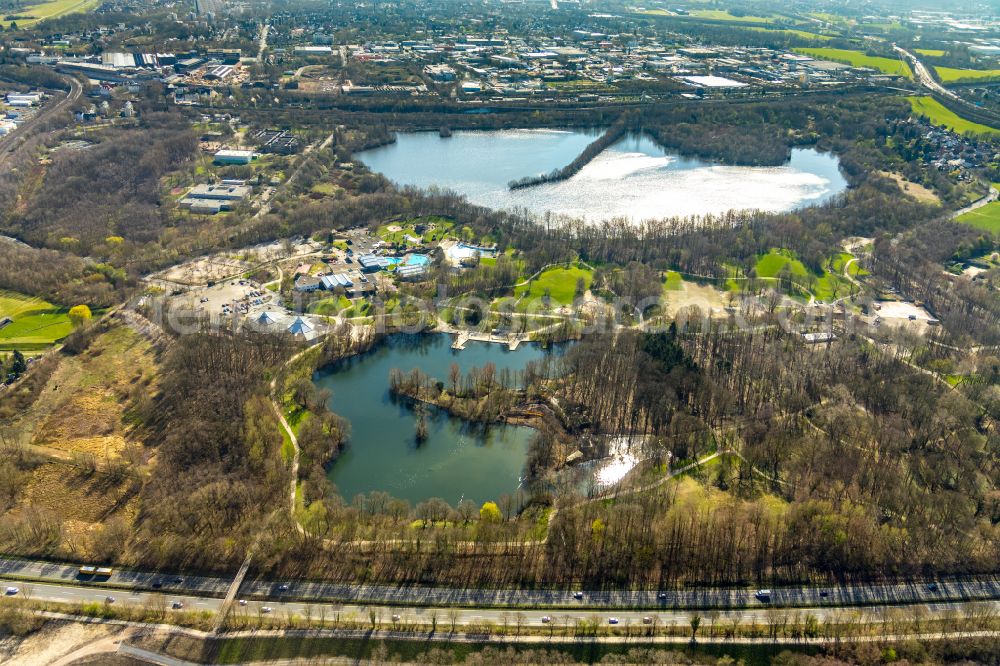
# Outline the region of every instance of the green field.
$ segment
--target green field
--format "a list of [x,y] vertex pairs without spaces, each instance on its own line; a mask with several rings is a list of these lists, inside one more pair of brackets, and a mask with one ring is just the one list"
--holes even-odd
[[912,72],[908,64],[900,60],[886,57],[867,55],[861,51],[844,49],[828,48],[796,48],[796,52],[809,55],[815,58],[848,64],[855,67],[861,67],[875,69],[886,74],[904,76],[912,79]]
[[[1000,201],[995,201],[958,217],[957,221],[991,233],[996,235],[1000,235]],[[994,183],[992,188],[1000,190],[1000,183]]]
[[772,28],[760,27],[755,26],[746,28],[749,30],[768,33],[778,33],[790,36],[794,36],[815,41],[828,41],[834,38],[832,36],[795,29]]
[[691,17],[714,20],[750,23],[771,23],[772,19],[767,17],[746,15],[748,16],[736,16],[725,10],[718,10],[701,9],[697,10],[692,10],[689,14]]
[[668,291],[677,291],[683,289],[683,279],[680,273],[673,271],[668,271],[665,276],[664,281],[664,289]]
[[14,321],[0,330],[0,350],[36,351],[49,346],[67,336],[73,330],[68,315],[68,308],[59,308],[40,299],[11,292],[0,292],[0,320],[8,316]]
[[[852,256],[843,252],[833,256],[826,264],[829,269],[820,274],[813,273],[791,253],[783,250],[774,249],[758,258],[755,269],[758,278],[776,278],[787,268],[794,282],[808,289],[817,300],[830,301],[848,294],[850,290],[850,283],[842,276],[844,263]],[[852,275],[858,275],[857,270],[853,264],[851,268]]]
[[944,56],[946,52],[944,50],[934,49],[922,49],[918,48],[913,50],[919,54],[931,57],[939,57]]
[[927,118],[934,124],[945,127],[959,133],[988,134],[1000,134],[1000,130],[964,119],[945,107],[934,99],[928,96],[917,97],[913,96],[907,98],[914,112]]
[[[100,0],[53,0],[28,6],[15,12],[8,12],[3,15],[29,16],[33,18],[16,21],[18,28],[27,27],[46,19],[53,18],[70,13],[88,11],[100,5]],[[0,21],[4,28],[9,28],[14,21]]]
[[567,268],[554,268],[545,271],[529,284],[516,288],[515,296],[527,295],[529,299],[542,298],[547,290],[553,302],[563,305],[568,305],[572,303],[576,294],[576,286],[578,279],[583,278],[587,289],[589,289],[592,279],[592,271],[578,266],[574,266]]
[[934,69],[938,77],[943,84],[950,84],[968,82],[982,82],[1000,80],[1000,69],[990,69],[986,70],[970,69],[961,69],[935,66]]

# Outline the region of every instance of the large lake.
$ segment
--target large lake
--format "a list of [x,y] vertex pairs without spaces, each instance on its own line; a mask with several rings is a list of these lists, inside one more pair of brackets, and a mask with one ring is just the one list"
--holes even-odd
[[465,498],[478,503],[517,491],[524,466],[528,445],[534,431],[526,427],[498,425],[482,428],[452,417],[433,408],[428,418],[429,438],[418,446],[415,440],[416,417],[411,407],[392,398],[388,389],[389,373],[394,367],[407,371],[417,367],[430,376],[447,382],[450,365],[456,362],[464,373],[492,362],[500,372],[504,367],[518,372],[530,361],[550,353],[533,344],[522,344],[512,353],[504,345],[470,342],[463,351],[452,350],[450,335],[392,335],[373,350],[332,365],[315,374],[316,385],[332,391],[331,410],[351,421],[352,432],[349,445],[331,467],[329,477],[348,502],[356,494],[379,490],[414,503],[432,497],[441,497],[453,506]]
[[735,209],[756,209],[779,212],[825,202],[848,187],[835,156],[808,149],[794,149],[788,164],[777,167],[747,167],[723,165],[671,155],[645,136],[630,136],[610,147],[569,180],[512,191],[506,186],[510,181],[559,169],[574,160],[599,134],[580,131],[544,130],[456,131],[451,138],[441,138],[437,132],[399,133],[396,143],[359,153],[357,157],[372,169],[403,185],[447,188],[465,195],[471,202],[493,208],[522,208],[540,216],[548,212],[593,220],[622,216],[637,220],[677,216],[716,214]]

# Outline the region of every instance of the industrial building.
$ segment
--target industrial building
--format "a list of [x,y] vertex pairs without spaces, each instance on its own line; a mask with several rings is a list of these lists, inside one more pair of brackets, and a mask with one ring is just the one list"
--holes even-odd
[[263,129],[253,133],[252,138],[260,144],[260,152],[285,155],[295,154],[299,151],[300,145],[297,137],[292,133],[286,130]]
[[217,185],[200,184],[192,188],[179,204],[194,213],[205,214],[215,214],[219,212],[231,210],[236,205],[250,196],[253,188],[248,185],[231,182]]
[[221,165],[245,165],[250,163],[254,157],[254,152],[250,150],[223,149],[216,152],[213,158],[215,163]]

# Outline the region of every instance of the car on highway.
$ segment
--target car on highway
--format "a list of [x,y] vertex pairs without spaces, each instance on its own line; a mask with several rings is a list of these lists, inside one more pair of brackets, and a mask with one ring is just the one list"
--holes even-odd
[[242,599],[238,601],[239,606],[245,606],[247,605],[247,601]]
[[172,604],[172,608],[176,610],[182,609],[184,606],[183,602],[179,601],[174,601]]
[[654,619],[650,616],[644,616],[642,619],[643,624],[652,624],[653,620]]
[[607,622],[611,625],[616,625],[620,622],[619,618],[615,617],[610,617]]
[[110,604],[114,603],[116,601],[115,597],[111,596],[106,596],[105,599],[105,603]]
[[260,608],[261,613],[270,613],[272,612],[272,608],[267,606],[264,606]]
[[667,599],[667,593],[662,591],[658,593],[657,598],[662,601]]
[[10,586],[6,588],[5,593],[7,595],[17,595],[19,592],[19,588],[12,586]]
[[283,592],[289,590],[289,585],[287,584],[282,584],[278,586],[278,590]]
[[574,599],[581,600],[583,599],[583,592],[578,591],[573,594]]
[[393,614],[392,617],[392,621],[394,622],[398,622],[401,620],[401,616],[398,614]]
[[551,622],[551,617],[546,615],[541,617],[541,621],[543,624],[547,624]]
[[764,603],[770,602],[772,593],[770,589],[759,589],[755,594],[755,598]]

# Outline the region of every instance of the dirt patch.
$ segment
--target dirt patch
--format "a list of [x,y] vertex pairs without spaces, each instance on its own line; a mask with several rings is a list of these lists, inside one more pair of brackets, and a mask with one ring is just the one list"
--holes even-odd
[[21,497],[21,504],[26,507],[50,510],[58,514],[67,523],[76,522],[79,530],[101,522],[117,514],[127,517],[134,508],[139,483],[125,476],[120,478],[104,473],[85,474],[79,470],[60,463],[48,463],[40,466],[33,471]]
[[14,424],[14,431],[22,443],[63,451],[88,453],[104,459],[121,456],[127,444],[128,436],[123,420],[130,393],[136,385],[146,385],[150,394],[154,391],[155,358],[150,343],[123,325],[100,336],[83,355],[72,357],[60,356],[59,365],[42,390],[38,399]]
[[710,286],[684,281],[681,289],[665,291],[665,311],[668,316],[676,316],[679,311],[695,306],[701,309],[702,313],[710,312],[713,317],[725,317],[729,314],[724,310],[728,302],[728,295],[724,292]]
[[936,194],[931,190],[919,184],[911,182],[900,174],[892,172],[882,171],[878,171],[879,174],[894,181],[904,193],[923,203],[936,204],[940,204],[940,200]]
[[87,653],[86,647],[93,645],[94,650],[106,649],[105,641],[113,642],[114,638],[123,632],[120,627],[74,623],[49,622],[38,631],[26,637],[17,639],[10,638],[0,641],[0,664],[17,664],[21,666],[47,666],[61,662],[62,658],[79,650],[82,657]]

